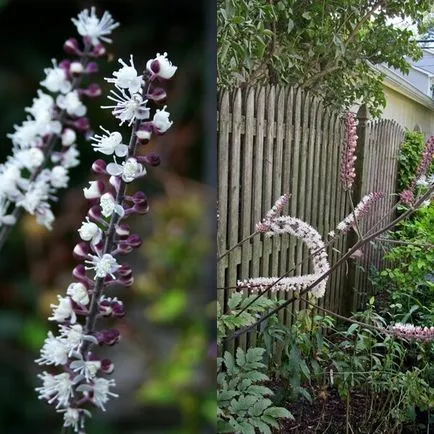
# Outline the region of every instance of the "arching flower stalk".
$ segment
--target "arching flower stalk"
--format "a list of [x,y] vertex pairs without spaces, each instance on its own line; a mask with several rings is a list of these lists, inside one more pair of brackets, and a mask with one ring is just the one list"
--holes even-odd
[[37,90],[37,97],[33,99],[33,105],[25,109],[28,114],[27,119],[20,125],[15,125],[15,131],[7,136],[13,141],[12,153],[0,167],[0,199],[2,215],[0,222],[0,248],[4,243],[11,228],[25,211],[36,216],[36,221],[50,230],[54,219],[50,202],[55,200],[58,189],[67,187],[69,180],[69,170],[79,164],[79,153],[76,143],[77,135],[89,132],[89,122],[86,116],[85,99],[100,96],[101,88],[94,82],[83,87],[82,82],[84,78],[97,72],[98,66],[95,60],[107,53],[101,41],[110,42],[107,37],[118,25],[107,11],[99,20],[93,7],[90,12],[86,10],[82,11],[77,18],[72,20],[82,38],[81,45],[76,38],[69,38],[64,45],[64,50],[70,57],[59,62],[53,59],[51,67],[45,69],[45,78],[40,82],[42,89]]
[[367,216],[372,209],[373,205],[380,199],[384,197],[384,193],[380,192],[373,192],[363,197],[359,204],[355,207],[354,212],[352,212],[343,220],[338,224],[335,231],[330,231],[328,235],[331,239],[337,235],[336,233],[345,233],[355,226],[356,222],[362,219]]
[[[273,221],[269,223],[269,227],[265,236],[276,236],[286,234],[292,235],[303,241],[306,245],[312,259],[313,269],[313,273],[305,275],[284,278],[280,279],[277,277],[266,277],[252,278],[238,281],[237,284],[238,289],[249,289],[253,291],[262,291],[272,284],[271,291],[301,291],[307,288],[330,269],[324,242],[320,234],[311,226],[302,220],[288,216],[283,216],[279,217],[273,216]],[[311,295],[317,298],[323,297],[325,292],[328,279],[327,277],[310,290]]]
[[63,414],[65,427],[72,427],[75,432],[84,433],[85,418],[90,417],[92,408],[97,407],[104,411],[109,398],[118,396],[113,390],[116,380],[105,378],[115,370],[111,360],[98,358],[97,347],[116,344],[121,335],[116,328],[102,329],[96,326],[99,318],[106,317],[120,318],[125,314],[123,303],[111,294],[114,286],[130,287],[134,281],[131,267],[119,258],[141,245],[140,235],[132,234],[125,220],[131,215],[148,213],[149,209],[146,194],[140,191],[130,195],[126,189],[133,181],[146,175],[146,167],[159,165],[159,158],[154,154],[138,155],[137,148],[147,143],[153,134],[164,134],[172,124],[165,106],[161,109],[156,109],[151,121],[151,109],[148,105],[149,100],[160,101],[164,90],[160,86],[175,73],[176,68],[169,63],[165,56],[150,60],[144,74],[140,76],[134,66],[132,57],[130,66],[120,60],[122,67],[106,80],[114,84],[122,100],[109,97],[117,103],[109,107],[121,125],[126,123],[131,127],[129,143],[125,144],[121,132],[102,129],[102,134],[95,134],[92,139],[95,152],[113,157],[109,163],[99,158],[92,166],[94,173],[107,175],[109,182],[93,181],[84,190],[84,195],[90,202],[89,212],[78,231],[81,240],[74,249],[74,255],[83,262],[75,267],[72,274],[75,280],[67,289],[66,296],[58,296],[58,304],[52,305],[53,311],[50,320],[58,323],[59,331],[57,335],[49,332],[37,363],[57,367],[60,373],[44,372],[39,377],[44,384],[37,389],[40,398],[55,406],[58,412]]
[[434,327],[426,327],[416,326],[409,324],[397,323],[391,326],[387,329],[394,335],[401,338],[423,342],[430,342],[434,340]]
[[276,219],[283,211],[289,200],[290,195],[286,193],[280,197],[275,203],[273,207],[268,211],[262,221],[256,224],[256,232],[265,233],[269,231],[271,226]]

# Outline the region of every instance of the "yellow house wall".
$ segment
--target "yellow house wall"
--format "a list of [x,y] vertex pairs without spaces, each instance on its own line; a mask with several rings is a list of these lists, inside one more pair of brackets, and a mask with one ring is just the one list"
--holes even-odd
[[393,119],[403,126],[411,130],[415,129],[416,125],[418,125],[421,132],[422,132],[427,136],[434,135],[434,110],[427,107],[392,89],[384,85],[384,89],[386,101],[386,106],[381,117],[387,119]]

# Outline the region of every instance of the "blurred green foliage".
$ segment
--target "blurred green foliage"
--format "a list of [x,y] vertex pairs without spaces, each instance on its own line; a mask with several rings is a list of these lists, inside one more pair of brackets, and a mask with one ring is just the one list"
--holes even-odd
[[[144,67],[146,60],[159,52],[167,51],[173,63],[179,67],[176,78],[168,89],[168,105],[174,124],[169,134],[150,143],[147,150],[160,153],[165,174],[174,173],[201,182],[206,176],[203,161],[206,141],[203,119],[205,103],[205,13],[206,1],[191,2],[183,0],[174,3],[168,8],[166,3],[134,0],[89,1],[69,0],[48,0],[30,1],[10,0],[0,2],[0,35],[3,42],[0,46],[0,134],[2,139],[0,162],[10,153],[11,144],[6,134],[13,132],[13,125],[21,123],[26,117],[24,107],[29,106],[43,77],[43,69],[51,66],[51,58],[61,60],[66,57],[62,50],[64,41],[77,33],[70,19],[84,8],[95,6],[99,12],[108,10],[121,25],[113,34],[113,44],[108,45],[108,57],[102,62],[97,80],[103,88],[103,96],[108,93],[108,85],[102,80],[119,67],[117,58],[127,59],[133,53],[137,67]],[[34,363],[50,325],[47,319],[51,303],[55,301],[56,294],[63,293],[71,278],[70,273],[76,263],[72,257],[72,249],[77,240],[76,231],[87,209],[81,189],[91,175],[90,167],[95,155],[88,143],[82,139],[80,146],[82,164],[72,171],[71,188],[62,194],[54,209],[58,218],[51,234],[36,226],[32,218],[26,217],[12,233],[0,256],[0,433],[19,434],[30,432],[37,434],[60,433],[60,419],[53,408],[38,400],[34,390],[41,368]],[[167,431],[162,422],[176,426],[177,415],[165,413],[165,408],[150,413],[115,411],[126,397],[125,391],[108,409],[106,413],[96,412],[89,424],[88,433],[95,434],[159,433]],[[197,309],[203,313],[205,300],[200,298],[186,299],[185,280],[181,279],[170,289],[170,312],[155,304],[155,318],[169,316],[175,321],[183,308],[197,304]],[[103,97],[88,104],[88,115],[95,130],[100,125],[113,129],[116,123],[109,112],[98,108],[106,102]],[[163,191],[162,182],[151,176],[161,169],[155,168],[140,186],[150,197]],[[204,421],[210,413],[212,393],[207,401],[203,397],[208,393],[199,387],[190,391],[191,401],[199,393]],[[174,348],[187,346],[184,336],[179,337],[164,325],[161,331],[161,339],[172,339]],[[208,328],[199,329],[193,333],[200,337],[198,350],[201,358],[207,346]],[[144,302],[143,296],[136,293],[118,295],[132,306]],[[141,234],[146,228],[150,217],[144,216],[139,230]],[[196,370],[202,361],[197,356],[191,358]],[[163,251],[161,261],[172,262],[172,249],[166,259]],[[133,401],[137,398],[133,389],[129,391]],[[197,424],[197,430],[188,432],[206,432]],[[133,269],[144,269],[140,262]],[[185,21],[186,14],[195,24]],[[176,348],[172,361],[177,363]],[[173,369],[165,359],[166,369]],[[185,361],[184,370],[190,369]],[[185,264],[189,256],[184,254]],[[135,333],[142,332],[139,326]]]

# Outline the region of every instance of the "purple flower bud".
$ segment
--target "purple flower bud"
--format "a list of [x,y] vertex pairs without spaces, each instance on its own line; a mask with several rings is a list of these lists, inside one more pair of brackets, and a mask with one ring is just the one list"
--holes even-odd
[[111,374],[114,370],[114,365],[110,359],[102,359],[101,362],[101,371],[105,373],[106,374]]
[[114,302],[116,303],[112,303],[112,310],[113,316],[118,317],[116,318],[121,318],[125,315],[125,311],[124,306],[122,303],[118,303]]
[[79,47],[79,46],[78,42],[76,38],[69,38],[64,44],[64,50],[67,54],[80,56],[83,54]]
[[99,67],[97,63],[95,62],[89,62],[85,69],[85,72],[89,74],[97,73],[99,69]]
[[73,252],[73,256],[77,259],[87,259],[88,255],[90,252],[89,244],[85,242],[80,242],[74,247]]
[[118,270],[118,275],[121,277],[128,276],[132,274],[132,269],[129,265],[125,264],[122,264],[120,268]]
[[94,162],[92,165],[92,169],[94,173],[101,174],[106,174],[106,165],[107,165],[105,161],[101,159],[99,159],[95,161]]
[[144,122],[142,123],[141,123],[136,133],[136,136],[141,144],[145,144],[150,140],[152,133],[153,129],[152,126],[152,122]]
[[58,67],[62,69],[68,74],[69,74],[71,63],[71,61],[67,59],[63,59],[58,65]]
[[99,44],[95,46],[94,47],[92,51],[91,55],[95,57],[100,57],[106,54],[106,50],[104,46],[105,45]]
[[72,273],[73,277],[79,281],[84,284],[88,284],[90,280],[86,275],[86,272],[84,264],[79,264],[73,269]]
[[119,281],[123,286],[128,287],[132,286],[134,282],[134,277],[132,276],[128,277],[124,277],[119,279]]
[[84,132],[88,131],[90,129],[90,125],[89,121],[87,117],[81,117],[70,123],[76,130]]
[[130,233],[130,226],[127,224],[121,224],[116,227],[116,233],[121,240],[126,239],[129,237]]
[[140,191],[137,191],[132,197],[132,201],[136,204],[143,204],[143,203],[147,204],[147,197],[144,192]]
[[143,203],[135,203],[133,207],[132,208],[132,212],[136,213],[137,214],[145,214],[149,212],[149,206],[147,202]]
[[125,254],[130,253],[133,249],[133,247],[126,243],[124,242],[122,242],[118,244],[116,251],[119,253]]
[[137,248],[141,246],[142,242],[142,241],[139,235],[137,234],[132,234],[126,241],[128,244],[134,248]]
[[91,207],[88,212],[88,215],[91,220],[95,222],[99,222],[100,221],[102,217],[101,208],[99,205],[95,205]]
[[80,89],[80,94],[83,94],[89,97],[96,97],[101,95],[102,91],[99,85],[95,83],[93,83],[89,85],[87,89]]
[[99,345],[107,345],[111,346],[117,343],[120,339],[120,331],[114,328],[112,329],[108,329],[99,331],[95,333],[95,336],[98,341]]
[[152,91],[147,94],[147,98],[156,102],[164,100],[167,96],[167,95],[166,91],[162,88],[153,88]]
[[154,153],[150,153],[150,154],[144,156],[144,162],[154,167],[159,166],[161,161],[159,156],[158,155]]

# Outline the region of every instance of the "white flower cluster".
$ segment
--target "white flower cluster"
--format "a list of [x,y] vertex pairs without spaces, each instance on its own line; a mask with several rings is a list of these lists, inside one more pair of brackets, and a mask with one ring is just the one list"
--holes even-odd
[[[352,212],[343,220],[337,225],[336,230],[340,232],[344,233],[351,229],[355,224],[356,219],[358,221],[367,215],[376,201],[384,197],[384,194],[380,192],[374,192],[364,196],[357,206],[355,207],[354,212]],[[336,235],[335,231],[332,231],[327,235],[331,238],[335,237]]]
[[[325,273],[329,271],[330,267],[327,257],[325,245],[319,233],[311,226],[302,220],[288,216],[275,217],[268,225],[267,236],[273,236],[287,234],[294,236],[301,240],[305,243],[312,258],[313,270],[312,274],[283,278],[273,277],[267,278],[261,277],[237,281],[237,288],[246,288],[257,291],[262,291],[275,282],[279,281],[269,290],[274,291],[302,291],[306,289]],[[315,298],[322,298],[325,293],[328,277],[326,277],[309,291]]]
[[[120,222],[130,214],[147,212],[147,201],[145,193],[137,192],[132,196],[126,195],[126,185],[146,174],[145,163],[150,164],[154,161],[146,156],[135,156],[136,144],[142,143],[144,138],[135,133],[141,128],[149,134],[162,134],[170,127],[169,114],[165,109],[157,110],[152,121],[146,121],[150,115],[150,109],[146,107],[146,93],[152,90],[152,81],[158,78],[156,59],[151,60],[153,72],[144,77],[136,72],[132,56],[129,65],[120,60],[122,67],[107,81],[115,85],[123,99],[113,109],[114,116],[132,127],[131,147],[124,144],[121,132],[115,131],[111,132],[101,127],[103,133],[94,135],[91,139],[94,151],[110,156],[114,160],[109,163],[99,159],[92,166],[95,173],[109,175],[109,186],[100,180],[90,181],[89,186],[83,189],[85,198],[92,201],[88,214],[77,231],[81,241],[74,247],[74,255],[84,261],[72,271],[77,281],[70,284],[64,296],[58,296],[58,303],[50,305],[53,310],[49,320],[59,323],[60,334],[56,336],[49,332],[36,363],[43,365],[62,366],[65,372],[55,375],[44,371],[39,377],[44,384],[37,389],[40,398],[56,406],[57,411],[64,414],[64,427],[72,427],[76,431],[82,429],[85,416],[90,417],[90,412],[80,407],[89,402],[103,410],[110,397],[119,396],[111,391],[116,382],[102,377],[112,372],[113,366],[108,359],[98,360],[91,350],[91,345],[100,344],[112,345],[118,341],[120,334],[116,329],[96,330],[95,325],[97,317],[121,317],[124,313],[123,303],[115,297],[107,297],[104,293],[105,286],[112,285],[131,286],[134,278],[130,266],[118,262],[117,256],[140,246],[141,240],[137,234],[131,234],[129,226]],[[83,21],[92,19],[93,13],[81,15],[81,30],[85,31]],[[40,193],[47,197],[51,192],[40,188]],[[80,318],[86,317],[85,327],[80,322]],[[88,36],[96,37],[96,33],[88,31]],[[167,75],[164,65],[160,69]],[[163,64],[169,61],[163,56]],[[56,183],[61,184],[61,178]]]
[[[130,56],[130,65],[126,64],[121,58],[118,62],[123,66],[117,71],[113,72],[113,77],[105,79],[108,82],[114,84],[116,91],[110,90],[111,95],[108,98],[114,102],[114,105],[101,107],[111,109],[113,114],[120,121],[120,125],[127,123],[129,127],[137,120],[148,120],[150,115],[150,110],[147,106],[148,101],[147,96],[148,89],[143,89],[144,80],[143,75],[139,74],[134,65],[133,56]],[[161,77],[166,79],[170,79],[177,69],[167,59],[167,52],[163,56],[157,55],[156,59],[152,59],[147,62],[147,72],[151,78]],[[164,133],[169,129],[172,123],[169,119],[169,113],[165,111],[166,106],[161,110],[157,110],[152,121],[152,126],[155,132]],[[155,72],[155,64],[158,63],[158,72]],[[101,148],[105,147],[101,144]]]
[[389,329],[393,334],[399,337],[406,339],[419,341],[424,342],[430,342],[434,340],[434,327],[425,327],[417,326],[410,324],[397,323],[392,326]]
[[[69,170],[79,164],[79,154],[76,144],[76,132],[68,124],[72,125],[85,115],[87,110],[81,99],[78,87],[79,80],[73,80],[85,71],[85,54],[80,52],[81,57],[80,61],[64,61],[59,64],[53,58],[52,66],[44,70],[45,77],[40,83],[44,90],[39,90],[31,106],[25,109],[29,116],[21,125],[14,125],[15,131],[8,135],[13,144],[12,153],[4,164],[0,165],[0,226],[16,224],[15,210],[21,207],[31,214],[35,215],[39,223],[50,229],[54,220],[49,200],[54,198],[58,189],[67,187],[69,180]],[[95,46],[101,41],[110,41],[107,37],[119,24],[114,22],[110,14],[106,11],[100,20],[95,14],[95,7],[90,10],[83,10],[76,19],[72,19],[80,35],[86,38],[90,47]],[[53,145],[58,139],[61,143],[60,152],[53,152]]]

